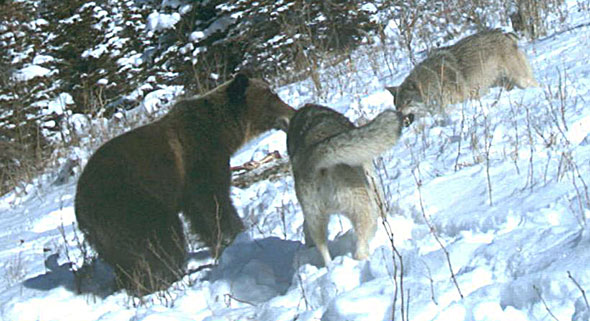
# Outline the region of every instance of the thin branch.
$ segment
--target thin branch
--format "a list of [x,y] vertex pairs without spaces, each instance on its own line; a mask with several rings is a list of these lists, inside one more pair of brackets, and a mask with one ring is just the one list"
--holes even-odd
[[559,320],[552,312],[548,306],[546,302],[541,295],[541,293],[539,289],[536,285],[533,285],[533,287],[543,304],[545,308],[548,313],[554,320],[559,321]]
[[531,184],[530,185],[529,187],[531,191],[533,190],[534,180],[534,168],[533,164],[534,164],[533,160],[534,154],[534,140],[533,138],[531,122],[532,122],[530,112],[528,105],[524,105],[526,114],[527,126],[527,130],[530,150],[529,165],[529,170],[527,183],[523,189],[526,189],[527,185]]
[[427,217],[424,206],[421,191],[422,182],[416,175],[415,171],[412,171],[418,190],[419,202],[422,215],[431,233],[434,237],[436,241],[444,252],[451,275],[452,280],[462,300],[464,297],[458,283],[451,264],[450,255],[448,251],[442,242],[437,234],[435,229],[430,222]]
[[573,277],[570,272],[571,271],[567,271],[568,276],[580,291],[581,292],[587,308],[590,312],[590,305],[587,298],[585,291],[580,285]]
[[256,306],[256,304],[248,301],[236,298],[236,297],[229,293],[227,293],[223,296],[227,299],[226,305],[229,307],[231,305],[231,301],[227,300],[228,299],[236,301],[240,303],[248,304],[248,305],[252,306]]
[[[402,321],[407,321],[408,312],[407,311],[408,306],[405,304],[404,287],[403,277],[404,273],[403,257],[402,256],[395,245],[393,231],[387,219],[387,214],[389,211],[389,205],[382,199],[381,194],[378,189],[379,186],[383,186],[383,181],[381,176],[379,174],[380,181],[378,186],[373,175],[369,175],[372,185],[381,217],[382,217],[382,224],[385,229],[388,236],[393,253],[392,258],[394,270],[393,277],[395,286],[393,303],[392,305],[391,320],[395,321],[395,310],[397,299],[398,289],[398,285],[396,257],[399,262],[399,293],[401,293],[401,315]],[[386,170],[380,157],[381,162],[380,163],[384,171]],[[374,167],[378,167],[374,161]]]
[[430,284],[431,296],[431,300],[435,303],[433,304],[438,305],[438,303],[436,300],[434,292],[434,280],[433,282],[431,271],[428,265],[422,260],[423,263],[428,273],[428,277]]
[[211,264],[207,264],[201,265],[195,268],[188,270],[187,274],[189,275],[202,271],[206,269],[211,269],[217,266],[218,265],[214,264],[210,263]]
[[461,154],[461,150],[463,137],[464,123],[465,121],[464,104],[461,104],[461,116],[460,129],[458,145],[457,150],[457,155],[454,168],[455,172],[458,171],[459,167],[459,161]]
[[[301,275],[299,271],[298,270],[297,275],[298,281],[301,291],[302,296],[305,306],[306,311],[311,309],[308,301],[307,298]],[[298,261],[298,266],[300,265]]]

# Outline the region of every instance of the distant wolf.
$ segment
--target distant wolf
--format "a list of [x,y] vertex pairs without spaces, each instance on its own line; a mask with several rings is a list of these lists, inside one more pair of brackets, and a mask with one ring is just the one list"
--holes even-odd
[[351,221],[357,238],[355,259],[366,259],[370,253],[368,243],[375,233],[379,211],[379,204],[377,200],[377,193],[382,194],[381,187],[375,183],[375,171],[372,160],[393,146],[400,138],[402,126],[402,114],[393,110],[384,111],[371,121],[363,126],[357,127],[343,115],[329,108],[312,104],[307,104],[296,112],[291,120],[287,136],[287,147],[292,167],[296,193],[304,215],[304,230],[306,246],[315,244],[327,266],[331,261],[327,243],[327,229],[330,215],[338,213],[346,216]]
[[477,99],[487,93],[489,88],[501,86],[510,91],[515,86],[522,89],[539,86],[533,75],[531,67],[523,51],[518,48],[517,43],[518,37],[513,33],[505,33],[499,29],[491,29],[465,37],[453,45],[433,50],[425,60],[416,65],[400,86],[386,87],[393,95],[396,109],[405,115],[414,114],[422,116],[439,108],[441,112],[449,104],[454,104],[470,99]]

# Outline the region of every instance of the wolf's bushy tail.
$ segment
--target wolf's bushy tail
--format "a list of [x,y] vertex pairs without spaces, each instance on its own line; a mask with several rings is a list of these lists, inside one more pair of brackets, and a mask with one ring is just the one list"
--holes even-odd
[[331,137],[317,144],[314,148],[310,156],[316,160],[312,159],[308,162],[315,165],[314,171],[322,168],[326,168],[340,164],[346,164],[352,166],[359,166],[373,159],[383,153],[396,144],[401,135],[401,130],[403,126],[403,119],[401,113],[391,110],[386,110],[381,113],[371,121],[363,126],[358,127]]

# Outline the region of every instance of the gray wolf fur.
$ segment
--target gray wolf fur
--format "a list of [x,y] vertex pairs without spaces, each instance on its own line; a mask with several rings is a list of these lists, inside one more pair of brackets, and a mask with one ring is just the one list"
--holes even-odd
[[401,134],[402,122],[402,114],[393,110],[386,110],[364,126],[357,127],[341,114],[329,108],[312,104],[307,104],[296,112],[291,120],[287,136],[287,146],[294,178],[296,193],[304,215],[304,225],[305,241],[308,246],[315,244],[327,266],[332,261],[327,246],[327,229],[330,215],[338,213],[345,215],[352,223],[357,238],[355,259],[366,259],[370,253],[368,243],[375,233],[379,210],[376,193],[381,193],[381,187],[375,184],[375,172],[372,160],[393,146],[398,140]]
[[414,114],[418,116],[423,116],[440,108],[442,112],[448,104],[454,104],[470,99],[477,99],[487,93],[489,88],[501,86],[511,91],[515,86],[522,89],[539,86],[533,75],[531,67],[523,51],[517,47],[517,36],[513,33],[505,33],[498,29],[491,29],[471,35],[462,39],[453,45],[436,49],[424,60],[413,69],[400,86],[386,87],[393,95],[396,109],[405,115]]
[[230,156],[241,146],[254,137],[273,128],[287,130],[289,119],[296,111],[280,99],[264,81],[238,74],[235,78],[204,94],[178,101],[164,117],[150,124],[132,130],[107,142],[98,149],[88,161],[78,181],[75,202],[75,210],[79,228],[102,259],[115,269],[118,283],[133,294],[139,296],[163,289],[183,276],[187,254],[187,244],[179,215],[180,211],[190,223],[191,229],[211,250],[213,256],[218,256],[224,246],[230,242],[245,228],[233,205],[230,196],[231,175],[230,170]]

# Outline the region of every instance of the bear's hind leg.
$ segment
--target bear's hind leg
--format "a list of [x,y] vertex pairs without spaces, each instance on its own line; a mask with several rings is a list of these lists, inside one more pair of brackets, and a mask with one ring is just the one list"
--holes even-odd
[[181,221],[177,214],[170,213],[165,213],[167,220],[165,224],[153,226],[151,234],[145,234],[148,238],[144,241],[145,247],[138,252],[140,256],[136,270],[146,275],[142,279],[149,284],[148,289],[153,290],[161,290],[167,288],[172,283],[182,278],[185,273],[185,269],[187,246]]
[[165,289],[184,275],[186,259],[186,242],[181,221],[177,214],[170,210],[165,208],[155,201],[146,198],[141,202],[127,202],[117,210],[124,217],[129,219],[111,223],[109,228],[101,228],[108,234],[101,236],[101,241],[94,245],[101,257],[115,269],[118,284],[136,296],[140,296]]

